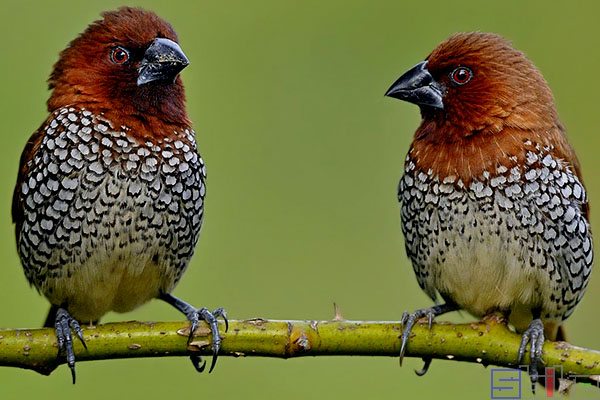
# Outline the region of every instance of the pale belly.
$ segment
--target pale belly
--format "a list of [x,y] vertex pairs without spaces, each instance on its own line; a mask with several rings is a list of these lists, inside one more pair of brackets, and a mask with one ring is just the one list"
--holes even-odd
[[554,162],[557,171],[552,173],[542,168],[523,173],[515,169],[504,169],[500,178],[472,182],[470,187],[456,187],[449,182],[439,182],[424,173],[412,170],[409,162],[399,189],[402,223],[407,253],[411,259],[419,285],[434,300],[438,295],[478,317],[498,311],[507,315],[517,313],[521,315],[539,314],[545,321],[560,321],[568,317],[582,297],[591,272],[593,253],[589,226],[582,211],[585,194],[577,179],[569,170]]
[[[189,256],[177,252],[193,244],[193,238],[180,238],[172,231],[169,223],[174,219],[166,212],[160,219],[164,223],[153,226],[144,223],[142,207],[133,212],[127,210],[132,208],[117,206],[104,213],[100,223],[93,225],[97,235],[85,237],[87,230],[93,228],[83,225],[80,232],[83,238],[78,247],[72,248],[71,258],[57,269],[49,270],[41,288],[52,304],[66,305],[72,316],[81,321],[98,321],[107,311],[125,312],[133,310],[161,293],[167,293],[171,291],[185,270],[189,261]],[[53,252],[58,255],[67,253],[64,249]],[[125,197],[120,205],[128,203]]]
[[[542,307],[545,299],[550,299],[550,290],[548,271],[526,263],[528,248],[520,241],[515,239],[495,223],[489,225],[480,222],[477,224],[478,216],[472,214],[464,221],[467,228],[463,231],[447,231],[439,236],[437,240],[451,244],[446,249],[440,250],[444,254],[433,258],[430,265],[432,272],[432,284],[443,297],[450,299],[475,316],[481,317],[495,311],[508,311],[520,305],[529,310]],[[478,226],[473,228],[474,223]]]
[[57,281],[53,291],[48,297],[53,304],[59,304],[66,302],[73,317],[82,322],[98,321],[101,317],[109,311],[125,312],[133,310],[151,299],[156,298],[165,287],[166,278],[164,272],[160,270],[158,265],[148,256],[125,254],[121,256],[115,254],[110,258],[99,256],[93,257],[77,269],[70,278]]

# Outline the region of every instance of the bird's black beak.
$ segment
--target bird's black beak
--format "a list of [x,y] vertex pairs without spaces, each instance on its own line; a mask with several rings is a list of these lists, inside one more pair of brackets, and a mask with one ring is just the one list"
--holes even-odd
[[139,86],[153,81],[160,80],[174,82],[179,73],[189,64],[189,61],[178,44],[166,38],[156,38],[148,48],[145,53],[138,71],[137,85]]
[[423,61],[412,68],[401,76],[388,90],[384,96],[392,97],[410,102],[415,104],[420,105],[443,109],[444,107],[442,95],[444,89],[442,85],[435,81],[426,67],[428,61]]

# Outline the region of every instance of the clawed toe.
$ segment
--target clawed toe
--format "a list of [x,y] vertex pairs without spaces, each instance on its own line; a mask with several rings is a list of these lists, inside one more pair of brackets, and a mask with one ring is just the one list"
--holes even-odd
[[190,359],[194,367],[197,371],[201,373],[205,370],[206,362],[207,361],[203,361],[201,355],[192,354],[191,356],[190,354]]
[[[201,320],[205,321],[209,325],[212,336],[212,342],[213,356],[209,373],[212,372],[216,364],[222,340],[218,326],[218,317],[223,318],[225,325],[225,332],[228,332],[228,320],[226,311],[222,308],[218,308],[211,313],[206,307],[198,309],[168,293],[163,293],[158,297],[172,305],[186,315],[191,324],[188,340],[189,345],[192,341],[196,330]],[[190,358],[195,369],[200,372],[204,371],[206,364],[199,355],[193,354]]]
[[[417,310],[411,314],[404,312],[400,322],[403,326],[403,329],[401,337],[401,345],[399,357],[399,362],[401,367],[403,360],[410,335],[415,323],[420,319],[426,316],[428,317],[428,323],[429,329],[431,329],[434,318],[440,315],[457,309],[457,305],[447,304],[440,305],[424,309]],[[424,375],[427,371],[431,363],[431,359],[425,359],[425,365],[422,371],[416,371],[418,375]]]
[[72,329],[87,350],[87,346],[83,337],[82,331],[78,321],[71,316],[66,309],[58,307],[55,320],[55,328],[59,353],[59,356],[64,356],[71,371],[73,384],[76,382],[75,363],[75,357],[73,347],[73,337],[71,331]]
[[415,370],[416,375],[420,376],[424,376],[427,372],[431,364],[432,360],[432,358],[428,358],[423,358],[424,364],[423,368],[420,370]]
[[521,365],[528,343],[530,343],[530,361],[529,374],[532,384],[532,390],[535,394],[535,388],[538,378],[538,365],[543,364],[542,355],[542,351],[545,338],[544,335],[544,326],[540,318],[532,320],[527,330],[523,333],[521,343],[519,348],[517,364]]
[[[211,330],[212,338],[213,358],[209,369],[209,373],[212,372],[216,364],[222,340],[219,330],[217,317],[222,317],[225,323],[225,332],[228,332],[228,321],[226,312],[223,308],[219,308],[212,312],[211,312],[206,308],[200,308],[202,309],[195,310],[188,315],[188,319],[191,321],[192,325],[188,339],[188,345],[192,340],[196,329],[200,320],[204,320],[209,326]],[[192,355],[191,358],[195,368],[200,372],[204,371],[205,367],[205,362],[201,362],[201,357]]]
[[417,320],[425,316],[429,309],[422,309],[416,311],[412,314],[404,313],[401,321],[403,326],[403,329],[401,337],[401,345],[399,357],[399,363],[401,367],[406,349],[407,344],[413,327]]
[[225,326],[225,331],[227,334],[228,330],[228,319],[227,314],[224,308],[220,307],[213,311],[213,316],[217,318],[220,317],[224,320]]

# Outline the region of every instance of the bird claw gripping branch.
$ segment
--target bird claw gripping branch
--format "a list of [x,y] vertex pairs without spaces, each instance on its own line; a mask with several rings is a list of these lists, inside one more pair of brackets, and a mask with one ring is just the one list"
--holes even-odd
[[[53,304],[46,324],[55,326],[60,352],[64,353],[75,379],[71,329],[82,339],[78,321],[97,321],[108,311],[126,312],[173,290],[187,268],[194,252],[203,222],[206,172],[203,160],[198,153],[195,134],[186,113],[184,89],[179,73],[190,63],[178,44],[177,35],[171,26],[154,13],[137,8],[124,8],[104,13],[62,51],[49,80],[52,93],[47,103],[50,116],[28,141],[22,155],[12,209],[19,254],[27,279]],[[208,321],[213,333],[213,369],[221,342],[216,321],[217,316],[227,317],[221,308],[212,313],[205,309],[195,310],[186,303],[173,301],[174,306],[185,304],[184,311],[195,327],[200,319]],[[202,369],[200,359],[193,358],[195,368]]]
[[73,330],[87,351],[87,346],[83,336],[80,325],[64,308],[58,308],[56,313],[55,322],[55,327],[59,356],[64,356],[71,371],[73,384],[76,382],[75,361],[73,346],[73,338],[71,332]]
[[[556,340],[555,332],[571,314],[583,296],[591,274],[593,255],[592,237],[588,220],[588,202],[577,157],[567,140],[564,128],[558,117],[551,91],[540,72],[523,53],[514,49],[510,43],[497,35],[475,32],[456,34],[442,43],[422,61],[401,76],[385,94],[420,106],[422,121],[413,138],[398,189],[405,246],[420,287],[435,301],[439,296],[478,317],[501,312],[523,337],[519,354],[519,362],[523,357],[527,344],[531,341],[530,375],[533,382],[537,380],[545,332],[549,340]],[[443,311],[434,307],[405,315],[400,357],[401,362],[412,327],[418,318],[429,316],[430,321]],[[425,359],[425,371],[430,363]]]
[[542,359],[542,351],[545,338],[544,333],[544,326],[542,320],[536,317],[530,324],[523,334],[518,353],[517,365],[520,365],[525,353],[528,343],[530,343],[530,362],[529,373],[532,384],[532,390],[535,394],[535,385],[538,379],[538,366],[544,363]]
[[[399,364],[402,365],[403,359],[411,332],[413,327],[418,320],[424,317],[428,317],[428,326],[431,331],[432,324],[435,317],[445,313],[453,311],[457,309],[456,305],[448,304],[441,305],[437,305],[429,308],[417,310],[411,314],[404,312],[400,323],[403,325],[403,329],[401,337],[401,345],[399,357]],[[431,363],[431,359],[424,359],[425,365],[421,371],[416,371],[417,375],[421,376],[426,373]]]
[[[207,308],[197,309],[189,304],[169,294],[163,294],[159,298],[173,306],[183,313],[191,323],[190,332],[187,343],[190,344],[194,338],[194,333],[198,327],[200,320],[204,321],[209,325],[212,336],[212,342],[213,356],[209,372],[210,374],[215,367],[222,340],[218,327],[217,318],[222,317],[225,324],[225,332],[228,332],[228,321],[226,311],[222,308],[218,308],[211,313]],[[203,362],[201,356],[192,354],[190,358],[195,368],[198,372],[204,372],[206,361]]]
[[[211,313],[206,307],[193,311],[190,317],[188,314],[188,320],[191,321],[190,335],[188,339],[188,344],[190,343],[193,337],[193,333],[197,327],[200,320],[204,320],[210,326],[212,337],[212,342],[213,356],[209,370],[210,374],[215,367],[221,344],[222,338],[218,328],[217,320],[218,316],[223,318],[225,325],[225,332],[228,332],[228,321],[226,311],[222,308],[218,308]],[[205,362],[201,363],[201,357],[192,355],[190,357],[194,366],[198,372],[203,372],[205,367]]]

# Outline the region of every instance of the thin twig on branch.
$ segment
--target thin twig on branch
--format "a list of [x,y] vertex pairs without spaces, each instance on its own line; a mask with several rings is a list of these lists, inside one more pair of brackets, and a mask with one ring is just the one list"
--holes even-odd
[[[219,324],[224,337],[220,356],[255,356],[285,358],[304,356],[346,355],[363,356],[384,356],[397,357],[399,353],[401,324],[397,322],[349,321],[336,319],[329,321],[288,321],[257,319],[229,321],[229,333],[224,333],[224,324]],[[85,361],[124,358],[173,356],[188,356],[192,352],[210,355],[210,331],[206,325],[201,325],[195,333],[195,338],[190,345],[186,344],[190,324],[186,322],[134,322],[112,323],[85,328],[83,332],[88,350],[75,339],[74,346],[77,361]],[[455,360],[514,368],[521,337],[509,330],[499,318],[491,317],[477,323],[465,324],[435,323],[430,331],[425,320],[415,326],[405,356]],[[32,329],[0,330],[0,366],[7,366],[31,369],[43,374],[50,374],[64,359],[58,360],[56,338],[54,329]],[[562,366],[564,376],[583,375],[600,375],[600,352],[576,347],[564,342],[545,342],[543,358],[548,366]]]

